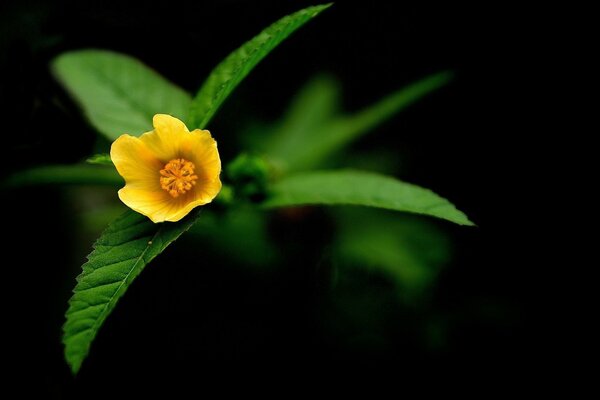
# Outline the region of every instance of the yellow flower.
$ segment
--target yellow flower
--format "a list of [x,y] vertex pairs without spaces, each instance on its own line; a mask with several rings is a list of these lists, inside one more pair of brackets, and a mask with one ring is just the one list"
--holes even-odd
[[190,132],[183,122],[169,115],[158,114],[153,117],[154,130],[143,134],[139,138],[125,134],[119,137],[112,145],[110,154],[118,172],[125,180],[125,187],[118,191],[119,198],[130,208],[150,218],[153,222],[178,221],[188,214],[195,207],[209,203],[214,199],[221,189],[220,173],[221,165],[216,143],[209,131],[197,129]]

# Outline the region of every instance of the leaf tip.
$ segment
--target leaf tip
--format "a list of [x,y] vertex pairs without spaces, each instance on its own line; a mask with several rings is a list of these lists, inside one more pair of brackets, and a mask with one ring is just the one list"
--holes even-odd
[[65,341],[63,336],[63,342],[65,346],[64,350],[64,354],[65,360],[73,376],[77,375],[81,367],[84,358],[78,355],[73,353],[68,343]]
[[451,221],[462,226],[475,227],[479,227],[472,221],[471,221],[467,215],[461,211],[456,209],[457,212],[458,210],[458,217]]
[[435,75],[442,84],[446,84],[452,81],[455,77],[455,72],[452,70],[444,70],[442,71],[441,71]]
[[312,11],[311,17],[315,17],[320,13],[326,9],[330,7],[335,3],[333,2],[329,2],[331,3],[326,3],[319,5],[314,6],[312,9],[313,13]]
[[476,228],[479,226],[470,220],[471,219],[466,218],[466,223],[465,221],[464,226],[474,227]]
[[454,71],[450,70],[443,70],[432,74],[421,80],[416,83],[418,85],[424,85],[427,89],[428,93],[429,92],[436,90],[450,83],[454,79],[455,75]]
[[73,363],[69,364],[71,372],[71,374],[76,377],[80,369],[81,365],[81,363]]
[[96,154],[86,159],[85,162],[89,164],[98,165],[112,165],[113,163],[110,154]]

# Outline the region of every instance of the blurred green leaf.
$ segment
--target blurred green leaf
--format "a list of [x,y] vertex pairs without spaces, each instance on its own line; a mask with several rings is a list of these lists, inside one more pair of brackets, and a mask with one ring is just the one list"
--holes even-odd
[[[89,208],[82,210],[78,213],[78,217],[80,218],[82,231],[88,234],[95,234],[95,236],[104,231],[109,224],[123,214],[128,208],[114,197],[114,191],[111,200],[112,200],[111,204],[98,204],[98,199],[96,196],[92,205],[84,204]],[[89,241],[86,241],[85,245],[89,247]],[[81,203],[79,205],[81,208]]]
[[232,208],[221,214],[213,213],[208,210],[204,211],[203,216],[191,229],[189,233],[197,238],[218,256],[233,260],[240,263],[257,267],[264,267],[277,261],[281,256],[280,250],[272,242],[268,234],[267,223],[264,212],[253,208],[239,208]]
[[94,127],[111,141],[126,133],[137,136],[152,129],[152,117],[158,113],[170,114],[183,120],[187,114],[191,100],[188,94],[134,58],[123,54],[102,50],[82,50],[62,54],[52,61],[52,69],[56,77],[81,106],[87,118]]
[[462,212],[458,210],[450,202],[431,191],[412,184],[403,182],[391,177],[366,172],[348,171],[324,171],[303,173],[284,178],[270,187],[270,195],[262,205],[267,208],[309,205],[349,205],[368,206],[431,216],[447,220],[462,225],[474,225]]
[[85,161],[90,164],[105,165],[113,165],[113,163],[111,159],[110,154],[97,154],[90,157]]
[[100,328],[128,287],[150,261],[163,251],[166,247],[192,226],[198,217],[199,210],[193,212],[180,222],[155,224],[144,216],[133,211],[129,210],[111,224],[94,245],[94,250],[88,257],[88,261],[82,267],[83,271],[77,278],[77,284],[70,299],[64,327],[63,341],[65,345],[65,356],[74,374],[78,372]]
[[78,164],[74,165],[57,165],[38,167],[18,172],[10,176],[2,182],[1,187],[16,187],[38,185],[54,185],[58,184],[63,185],[79,184],[86,185],[112,185],[117,186],[125,184],[123,180],[114,168],[107,168],[103,166]]
[[371,172],[387,175],[395,175],[402,171],[404,166],[403,162],[406,158],[401,149],[396,149],[387,147],[383,143],[382,145],[370,148],[369,150],[361,149],[357,149],[354,151],[340,153],[338,157],[331,158],[322,164],[327,165],[332,165],[331,169],[340,168],[355,170],[365,170]]
[[255,155],[246,153],[242,153],[229,163],[226,168],[227,177],[229,178],[233,185],[235,196],[238,200],[244,199],[248,200],[257,199],[263,199],[265,194],[269,179],[271,170],[270,166],[262,157]]
[[422,298],[435,282],[441,267],[448,261],[450,250],[450,243],[447,237],[433,224],[414,216],[391,214],[386,211],[363,208],[338,209],[335,214],[338,227],[338,235],[334,245],[335,251],[340,260],[339,265],[343,267],[363,268],[380,272],[393,280],[398,287],[400,296],[408,303]]
[[189,128],[205,128],[216,112],[229,95],[257,64],[278,45],[292,33],[322,11],[331,6],[332,3],[305,8],[295,13],[284,17],[268,27],[252,39],[233,52],[214,69],[203,84],[192,102],[189,117]]
[[262,138],[261,142],[266,144],[264,151],[275,160],[287,160],[294,157],[298,151],[312,147],[306,145],[316,137],[316,132],[320,132],[325,124],[330,121],[338,110],[339,106],[340,89],[337,81],[332,77],[325,75],[318,75],[310,80],[295,97],[282,121],[273,128],[270,138]]
[[[442,72],[427,77],[391,94],[377,103],[353,115],[333,118],[323,118],[325,111],[320,115],[320,120],[313,120],[316,123],[303,125],[296,120],[301,118],[301,114],[295,115],[294,124],[285,124],[278,131],[279,138],[267,152],[284,171],[289,172],[307,170],[318,166],[335,152],[346,146],[418,100],[448,83],[453,75],[449,72]],[[315,101],[326,102],[324,94],[316,91],[311,94],[315,96]],[[305,99],[303,103],[310,103],[310,99]]]

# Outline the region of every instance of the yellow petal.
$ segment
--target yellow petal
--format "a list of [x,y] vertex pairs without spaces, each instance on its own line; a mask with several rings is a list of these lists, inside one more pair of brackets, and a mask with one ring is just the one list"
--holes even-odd
[[169,222],[175,222],[180,220],[188,214],[194,207],[211,202],[203,199],[199,201],[193,201],[194,198],[192,192],[174,199],[165,190],[157,191],[150,191],[143,189],[126,186],[118,192],[119,198],[130,208],[146,216],[156,223],[168,221]]
[[182,146],[182,150],[185,157],[194,163],[196,167],[195,172],[198,177],[196,184],[193,190],[195,195],[195,201],[205,204],[211,201],[218,194],[221,189],[221,182],[219,177],[221,170],[221,163],[216,142],[212,137],[209,131],[197,129],[191,132],[186,141]]
[[146,145],[159,159],[165,163],[172,159],[181,157],[180,151],[181,147],[181,142],[184,141],[190,132],[182,121],[169,115],[161,114],[156,114],[153,119],[154,131],[145,133],[139,137]]
[[[214,196],[210,198],[203,196],[192,201],[188,200],[183,201],[177,205],[173,205],[170,209],[166,209],[162,211],[159,215],[155,214],[154,217],[164,217],[164,221],[174,222],[178,221],[184,217],[193,209],[198,206],[204,205],[211,202]],[[191,192],[189,198],[195,198],[195,192]]]
[[[216,143],[208,130],[195,130],[191,133],[182,122],[170,116],[160,114],[155,116],[153,122],[155,130],[144,134],[137,138],[127,135],[122,136],[114,142],[111,148],[111,156],[119,173],[125,178],[126,184],[119,192],[119,198],[130,208],[148,217],[154,222],[177,221],[183,218],[195,207],[209,203],[214,199],[221,189],[220,175],[221,165]],[[191,162],[196,166],[194,172],[197,177],[191,190],[174,197],[161,187],[160,172],[169,161],[182,158]]]
[[213,179],[207,180],[202,181],[198,180],[197,183],[191,191],[193,193],[194,199],[193,201],[195,205],[203,205],[211,202],[218,194],[222,188],[222,184],[218,176]]
[[188,134],[186,140],[181,145],[182,158],[183,157],[193,162],[196,168],[195,172],[198,176],[200,180],[210,181],[218,178],[221,171],[221,163],[216,142],[212,137],[208,130],[203,130],[197,129]]
[[121,136],[112,144],[110,154],[113,162],[118,172],[125,180],[127,184],[131,184],[136,186],[147,185],[149,189],[155,187],[159,187],[159,172],[163,164],[147,147],[140,139],[126,134]]

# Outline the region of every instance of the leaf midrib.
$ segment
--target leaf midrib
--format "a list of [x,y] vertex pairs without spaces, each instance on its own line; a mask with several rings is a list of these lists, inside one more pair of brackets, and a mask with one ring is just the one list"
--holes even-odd
[[153,244],[154,240],[162,231],[163,227],[160,227],[157,231],[151,238],[145,249],[143,251],[137,258],[137,259],[130,270],[122,280],[117,288],[106,303],[104,307],[101,311],[98,318],[97,317],[93,325],[90,329],[92,333],[96,332],[99,328],[100,321],[102,320],[102,317],[108,308],[113,302],[117,294],[123,286],[133,271],[137,268],[138,264],[143,258],[146,253],[150,248]]

